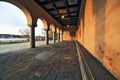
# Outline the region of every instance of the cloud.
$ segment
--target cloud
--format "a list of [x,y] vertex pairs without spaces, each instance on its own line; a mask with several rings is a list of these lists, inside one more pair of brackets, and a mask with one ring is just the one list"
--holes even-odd
[[0,34],[17,34],[18,36],[19,33],[19,29],[21,29],[17,26],[10,25],[4,24],[0,24]]

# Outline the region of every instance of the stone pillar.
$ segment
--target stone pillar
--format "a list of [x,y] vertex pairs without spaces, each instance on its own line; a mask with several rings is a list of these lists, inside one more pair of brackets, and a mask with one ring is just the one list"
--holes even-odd
[[58,27],[57,29],[57,39],[59,43],[60,41],[60,32]]
[[43,27],[45,28],[44,29],[46,33],[45,40],[47,46],[49,43],[49,26],[47,25]]
[[51,26],[52,30],[52,33],[53,37],[52,35],[53,39],[53,43],[55,43],[55,30],[56,32],[55,27],[54,25]]
[[31,26],[30,29],[30,48],[35,48],[35,27],[38,25],[35,24]]
[[53,43],[55,43],[55,32],[53,32]]
[[46,33],[45,40],[47,46],[49,43],[49,36],[48,31],[50,30],[46,29],[45,28]]
[[64,31],[60,30],[60,41],[63,41],[63,32]]
[[60,41],[60,33],[57,33],[57,39],[59,43]]

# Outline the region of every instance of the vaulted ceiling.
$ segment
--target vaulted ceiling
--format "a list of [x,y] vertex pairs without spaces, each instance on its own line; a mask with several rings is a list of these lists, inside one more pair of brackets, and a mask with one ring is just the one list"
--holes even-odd
[[57,23],[60,23],[63,27],[66,26],[67,27],[72,26],[77,27],[78,21],[79,12],[80,8],[81,0],[35,0],[39,5],[40,6],[46,11],[57,21],[59,22]]

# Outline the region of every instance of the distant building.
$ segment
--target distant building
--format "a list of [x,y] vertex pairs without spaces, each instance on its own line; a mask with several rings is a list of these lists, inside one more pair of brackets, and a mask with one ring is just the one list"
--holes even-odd
[[45,36],[35,36],[35,40],[40,41],[41,41],[45,40]]

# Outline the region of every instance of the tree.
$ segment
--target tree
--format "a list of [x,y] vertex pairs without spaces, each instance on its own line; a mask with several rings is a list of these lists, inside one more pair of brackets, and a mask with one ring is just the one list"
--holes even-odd
[[41,36],[45,36],[45,34],[46,34],[44,29],[42,29],[41,32]]
[[30,33],[29,28],[23,28],[25,29],[20,29],[19,32],[23,37],[29,38]]

